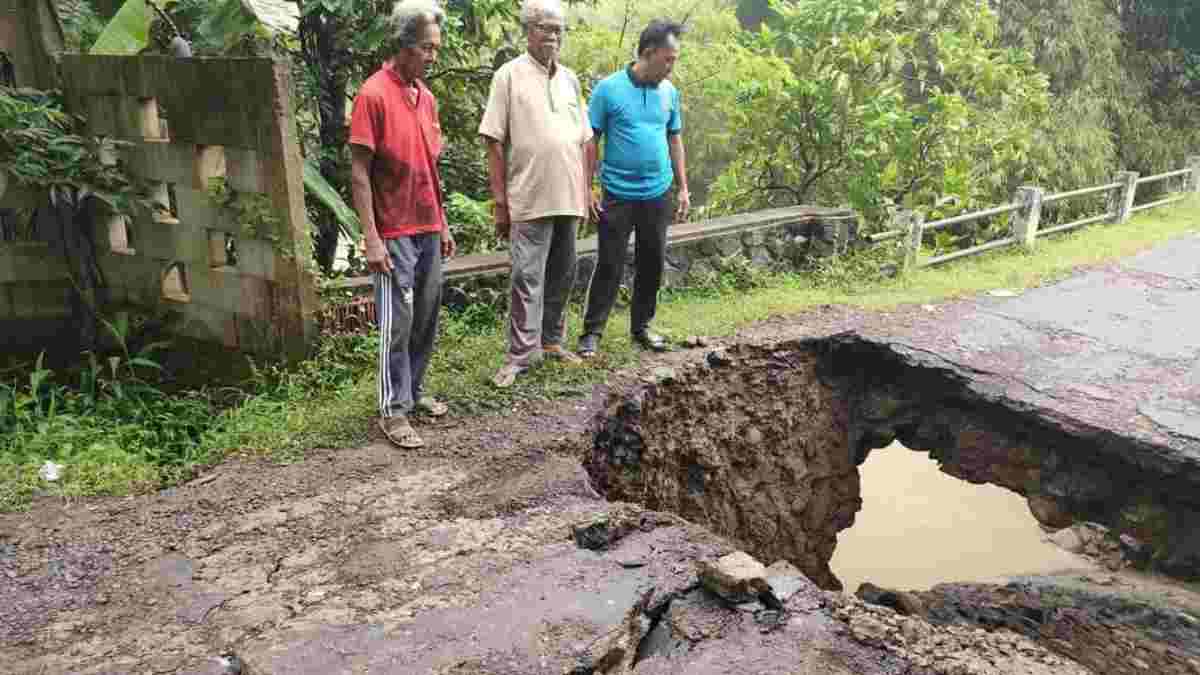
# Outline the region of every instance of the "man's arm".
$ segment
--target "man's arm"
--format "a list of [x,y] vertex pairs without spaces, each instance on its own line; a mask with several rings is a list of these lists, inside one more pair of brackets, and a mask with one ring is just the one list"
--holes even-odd
[[[430,158],[436,175],[436,195],[442,216],[443,226],[440,238],[441,253],[444,258],[450,258],[456,253],[457,248],[447,215],[447,208],[444,191],[438,168],[438,157],[437,156]],[[434,118],[440,124],[440,112],[436,97],[430,95],[430,100],[433,110]],[[439,148],[439,156],[441,151]]]
[[351,176],[352,200],[363,229],[366,259],[370,270],[376,272],[391,272],[392,262],[376,227],[373,199],[373,192],[370,177],[374,151],[364,145],[350,144],[352,157]]
[[686,176],[686,155],[683,144],[681,133],[671,133],[669,137],[669,147],[674,175],[674,179],[678,192],[678,206],[675,218],[680,222],[686,221],[690,208],[690,196]]
[[583,153],[585,184],[584,183],[585,197],[584,203],[588,210],[589,215],[594,221],[599,219],[600,203],[593,190],[598,154],[599,136],[593,136],[590,140],[584,141]]
[[502,143],[492,138],[486,137],[490,185],[494,206],[495,232],[498,237],[504,239],[508,238],[511,224],[507,191],[507,171],[504,148]]
[[495,232],[497,237],[503,239],[508,238],[511,225],[507,187],[507,168],[505,158],[505,144],[508,140],[509,126],[509,98],[511,87],[508,66],[499,69],[492,78],[487,103],[479,127],[479,132],[486,145],[488,161],[490,187],[493,199],[494,209]]

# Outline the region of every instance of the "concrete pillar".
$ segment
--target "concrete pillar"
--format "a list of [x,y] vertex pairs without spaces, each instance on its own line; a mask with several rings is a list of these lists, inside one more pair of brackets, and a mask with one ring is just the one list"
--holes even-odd
[[1015,213],[1011,223],[1011,234],[1017,244],[1027,249],[1033,249],[1039,225],[1044,192],[1041,188],[1030,186],[1022,186],[1017,190],[1015,201],[1021,205],[1021,209]]
[[1111,222],[1117,224],[1127,222],[1131,216],[1138,179],[1140,174],[1136,172],[1119,172],[1113,181],[1122,185],[1111,193],[1110,204],[1110,212],[1114,213]]
[[911,211],[901,211],[896,216],[898,223],[905,222],[908,230],[905,249],[904,271],[908,272],[916,269],[923,236],[924,214]]
[[1200,156],[1192,156],[1187,159],[1187,166],[1192,170],[1188,184],[1188,190],[1196,193],[1200,193]]

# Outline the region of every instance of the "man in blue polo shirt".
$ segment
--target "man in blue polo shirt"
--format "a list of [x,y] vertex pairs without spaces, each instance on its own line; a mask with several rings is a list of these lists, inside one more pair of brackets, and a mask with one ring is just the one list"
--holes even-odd
[[[630,233],[635,233],[635,269],[630,329],[634,342],[644,348],[663,352],[667,347],[664,339],[650,331],[664,268],[668,227],[673,218],[684,220],[691,205],[686,179],[679,91],[667,80],[678,57],[683,26],[670,21],[655,20],[640,35],[637,60],[624,69],[604,79],[595,87],[589,105],[589,116],[594,133],[593,144],[603,139],[604,149],[600,175],[604,194],[602,206],[594,210],[601,216],[598,237],[598,259],[590,286],[578,354],[585,357],[594,355],[619,289]],[[673,211],[669,192],[673,183],[677,189],[678,205]]]

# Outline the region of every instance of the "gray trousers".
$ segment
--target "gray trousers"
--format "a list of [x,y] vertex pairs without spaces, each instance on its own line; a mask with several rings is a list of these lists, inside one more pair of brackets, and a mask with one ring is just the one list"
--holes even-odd
[[373,274],[380,338],[378,385],[379,412],[385,418],[406,414],[420,397],[422,382],[432,355],[437,330],[442,291],[441,234],[419,234],[383,241],[394,267],[390,273]]
[[572,216],[555,216],[531,221],[513,223],[510,232],[510,254],[512,263],[508,362],[513,365],[526,366],[540,358],[542,346],[562,345],[565,335],[566,307],[573,284],[576,264],[576,231],[580,219]]

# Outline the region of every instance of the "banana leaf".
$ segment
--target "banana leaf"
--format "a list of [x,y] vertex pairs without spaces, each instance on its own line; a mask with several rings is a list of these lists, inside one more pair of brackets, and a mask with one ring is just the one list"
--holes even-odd
[[362,225],[355,211],[343,200],[341,196],[328,182],[320,172],[318,165],[313,160],[306,160],[304,164],[304,183],[307,193],[313,196],[333,214],[342,233],[357,244],[362,240]]
[[154,13],[145,0],[126,0],[104,29],[90,50],[91,54],[136,54],[148,45],[150,27]]

